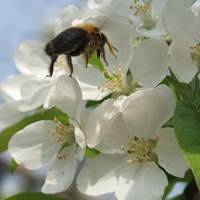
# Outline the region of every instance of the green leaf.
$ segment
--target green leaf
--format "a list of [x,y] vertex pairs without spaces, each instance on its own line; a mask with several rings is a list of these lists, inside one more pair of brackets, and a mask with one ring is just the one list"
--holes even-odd
[[108,95],[101,100],[97,101],[88,100],[85,106],[86,108],[93,107],[97,106],[102,103],[106,100],[112,97],[112,94],[110,94]]
[[198,109],[193,103],[186,101],[182,101],[177,104],[177,106],[175,112],[175,116],[174,120],[175,124],[175,129],[177,140],[182,150],[187,161],[190,166],[195,177],[196,182],[199,188],[200,188],[200,113]]
[[187,200],[183,195],[179,195],[170,199],[167,200]]
[[89,158],[93,158],[97,156],[100,152],[98,150],[89,148],[87,146],[85,153],[85,157]]
[[21,193],[23,194],[18,194],[14,196],[4,199],[7,200],[67,200],[63,198],[50,195],[48,195],[40,193]]
[[9,168],[11,172],[11,173],[15,173],[14,172],[17,168],[19,166],[17,162],[16,164],[16,162],[13,158],[10,163]]
[[57,108],[53,108],[48,110],[43,110],[35,113],[22,119],[18,122],[13,125],[12,125],[0,132],[0,152],[7,150],[9,141],[12,136],[17,132],[21,130],[27,126],[35,122],[37,122],[43,120],[53,120],[56,118],[62,122],[64,123],[68,123],[68,119],[67,115],[58,109]]
[[104,69],[104,67],[100,59],[98,58],[97,53],[94,53],[92,57],[89,61],[89,64],[93,65],[98,68],[98,69],[103,71]]

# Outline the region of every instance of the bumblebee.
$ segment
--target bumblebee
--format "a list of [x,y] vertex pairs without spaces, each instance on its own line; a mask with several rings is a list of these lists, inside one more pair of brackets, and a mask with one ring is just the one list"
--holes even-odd
[[101,57],[108,66],[108,63],[106,59],[106,55],[104,47],[106,43],[107,44],[110,51],[115,58],[116,56],[114,51],[118,51],[117,48],[112,45],[108,40],[106,36],[103,32],[101,32],[99,28],[92,24],[81,24],[67,29],[62,32],[53,39],[46,44],[45,50],[46,54],[50,57],[51,61],[49,68],[49,76],[52,76],[54,69],[54,65],[59,55],[63,54],[66,56],[66,60],[68,65],[70,69],[70,77],[72,76],[73,72],[73,68],[72,57],[81,55],[82,54],[85,60],[85,66],[87,67],[89,60],[92,56],[94,52],[96,52],[99,59]]

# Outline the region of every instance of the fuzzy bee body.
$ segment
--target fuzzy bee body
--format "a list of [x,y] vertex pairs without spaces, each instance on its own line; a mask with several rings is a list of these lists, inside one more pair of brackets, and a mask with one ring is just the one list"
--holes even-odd
[[51,60],[51,63],[49,69],[50,76],[52,76],[54,67],[54,65],[59,55],[63,54],[66,55],[66,59],[69,67],[70,69],[70,76],[72,75],[73,71],[72,57],[77,56],[83,54],[83,55],[85,59],[86,67],[93,53],[96,51],[99,58],[101,56],[105,62],[107,64],[104,47],[105,44],[108,44],[108,46],[112,54],[115,55],[113,50],[118,50],[110,44],[107,39],[107,38],[104,33],[100,32],[100,31],[96,26],[89,24],[85,24],[67,29],[62,32],[49,42],[47,44],[45,48],[45,50],[46,54],[50,56]]

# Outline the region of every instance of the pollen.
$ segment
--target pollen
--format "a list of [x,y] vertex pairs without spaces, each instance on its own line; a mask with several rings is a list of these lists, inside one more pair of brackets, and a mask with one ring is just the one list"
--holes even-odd
[[200,65],[200,38],[197,44],[190,47],[192,51],[191,54],[191,58],[192,56],[193,61],[197,62],[198,66]]
[[142,137],[133,137],[129,136],[128,139],[128,143],[125,145],[121,146],[122,151],[126,152],[129,156],[130,154],[130,160],[129,158],[126,162],[129,164],[134,163],[140,163],[144,161],[151,161],[152,159],[154,145],[152,145],[152,140],[146,140]]
[[65,55],[60,55],[57,60],[55,64],[56,67],[66,67],[67,65],[66,59]]
[[138,3],[135,7],[136,11],[135,12],[135,16],[140,15],[142,13],[143,14],[147,13],[151,11],[151,8],[149,4],[147,3],[140,4]]
[[71,125],[65,125],[56,118],[54,120],[55,123],[55,127],[51,130],[50,131],[56,139],[56,142],[62,144],[64,144],[66,142],[70,144],[73,144],[75,141],[74,131],[74,127]]

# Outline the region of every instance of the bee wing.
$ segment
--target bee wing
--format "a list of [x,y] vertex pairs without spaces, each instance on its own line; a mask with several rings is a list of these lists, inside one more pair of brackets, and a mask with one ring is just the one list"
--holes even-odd
[[55,54],[68,54],[73,55],[74,53],[78,55],[79,54],[80,54],[82,49],[84,49],[87,45],[89,41],[89,36],[87,32],[80,28],[74,28],[72,27],[62,32],[58,35],[52,40],[52,44],[54,51]]

